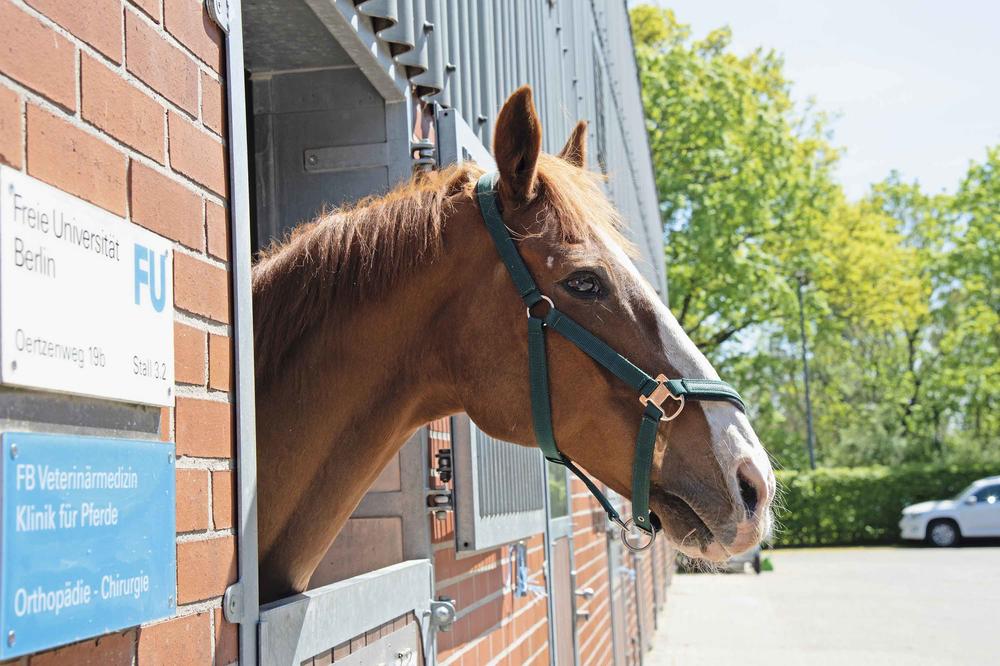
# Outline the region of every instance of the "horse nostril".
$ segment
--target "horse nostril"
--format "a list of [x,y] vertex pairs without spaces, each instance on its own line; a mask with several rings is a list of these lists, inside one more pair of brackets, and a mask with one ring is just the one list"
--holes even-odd
[[738,478],[740,495],[748,518],[751,518],[755,513],[758,503],[758,493],[755,486],[745,477],[742,469],[738,471]]

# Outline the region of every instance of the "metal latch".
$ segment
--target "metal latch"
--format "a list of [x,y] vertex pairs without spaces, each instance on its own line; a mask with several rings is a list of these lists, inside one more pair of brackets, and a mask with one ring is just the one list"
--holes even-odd
[[443,483],[449,483],[453,475],[453,463],[452,452],[450,448],[442,448],[437,451],[435,455],[436,461],[436,477]]
[[451,491],[446,489],[428,491],[427,498],[427,505],[429,509],[434,515],[437,520],[443,520],[447,517],[447,512],[454,510],[453,495]]
[[441,631],[449,631],[454,623],[457,611],[453,599],[441,596],[436,600],[432,600],[430,606],[430,618],[431,626]]
[[433,169],[437,164],[436,153],[436,145],[433,141],[426,139],[421,140],[411,141],[410,145],[411,153],[413,156],[413,167],[414,171],[429,170]]

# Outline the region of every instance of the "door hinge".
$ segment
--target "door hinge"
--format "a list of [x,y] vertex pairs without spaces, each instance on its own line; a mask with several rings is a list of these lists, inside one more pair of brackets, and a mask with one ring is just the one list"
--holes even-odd
[[228,0],[205,0],[206,8],[210,18],[217,24],[224,33],[229,33],[229,7]]
[[242,624],[244,617],[243,588],[241,583],[238,581],[226,588],[223,598],[222,608],[226,621],[233,624]]
[[440,597],[436,600],[432,600],[430,606],[430,619],[431,627],[441,631],[449,631],[454,623],[457,611],[455,606],[454,599],[446,597]]

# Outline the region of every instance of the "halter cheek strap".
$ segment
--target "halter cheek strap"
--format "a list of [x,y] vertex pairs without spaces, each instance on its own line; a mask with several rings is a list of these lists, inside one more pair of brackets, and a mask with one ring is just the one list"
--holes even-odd
[[[533,426],[537,443],[548,461],[568,467],[583,482],[608,514],[609,519],[622,528],[622,541],[631,549],[640,550],[649,546],[655,536],[649,509],[649,494],[652,460],[659,424],[677,417],[682,411],[687,400],[729,401],[746,411],[739,393],[724,381],[705,379],[667,379],[664,375],[650,376],[558,309],[550,299],[542,294],[523,261],[503,220],[496,201],[497,173],[487,173],[478,180],[476,192],[481,214],[498,252],[527,308],[529,376]],[[636,391],[643,409],[635,448],[632,473],[632,518],[625,522],[599,487],[558,449],[553,431],[546,345],[546,329],[554,330]],[[626,537],[630,523],[651,537],[642,547],[635,547]],[[668,408],[663,405],[669,400],[675,403]],[[544,307],[545,311],[537,315],[533,312]]]

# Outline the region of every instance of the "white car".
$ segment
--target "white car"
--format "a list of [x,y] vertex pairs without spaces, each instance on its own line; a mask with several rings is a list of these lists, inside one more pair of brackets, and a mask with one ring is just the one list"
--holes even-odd
[[993,476],[975,481],[952,499],[922,502],[904,508],[899,525],[902,539],[925,540],[936,546],[949,547],[954,545],[963,537],[1000,537],[1000,476]]

